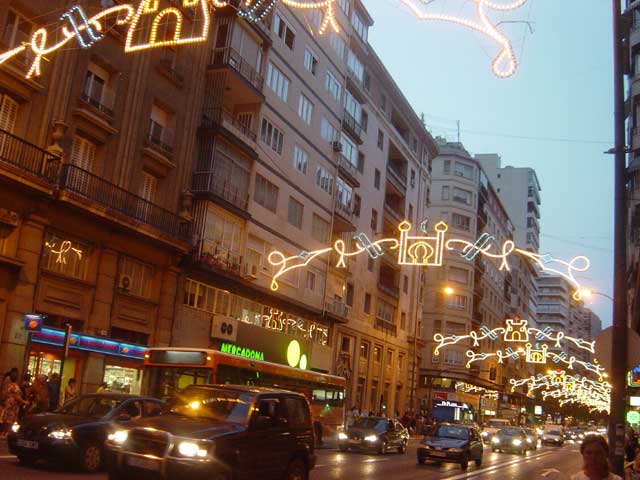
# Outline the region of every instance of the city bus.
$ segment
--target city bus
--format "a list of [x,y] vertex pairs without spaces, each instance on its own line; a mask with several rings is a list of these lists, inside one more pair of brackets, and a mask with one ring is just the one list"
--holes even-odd
[[322,426],[324,438],[334,437],[339,427],[344,424],[346,380],[342,377],[329,375],[249,358],[237,356],[215,350],[191,348],[167,348],[150,348],[146,350],[142,380],[142,394],[160,398],[166,398],[186,387],[195,384],[225,384],[250,385],[279,388],[304,394],[310,403],[314,421],[319,421]]

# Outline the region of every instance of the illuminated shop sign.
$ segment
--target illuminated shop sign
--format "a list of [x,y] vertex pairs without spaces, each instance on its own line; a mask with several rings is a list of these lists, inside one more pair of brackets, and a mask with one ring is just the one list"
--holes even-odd
[[265,360],[264,352],[259,351],[244,347],[243,347],[228,343],[222,343],[220,347],[220,352],[227,353],[233,355],[256,360],[263,361]]
[[470,406],[469,405],[465,403],[446,400],[444,400],[438,401],[434,400],[433,408],[440,407],[459,408],[465,410],[469,410]]
[[44,320],[44,316],[39,314],[23,314],[24,326],[25,330],[30,331],[40,331]]
[[[134,359],[143,360],[146,349],[146,347],[116,341],[82,334],[72,333],[69,341],[71,349],[118,356]],[[39,331],[31,331],[31,342],[63,347],[64,345],[65,332],[62,330],[44,327]]]

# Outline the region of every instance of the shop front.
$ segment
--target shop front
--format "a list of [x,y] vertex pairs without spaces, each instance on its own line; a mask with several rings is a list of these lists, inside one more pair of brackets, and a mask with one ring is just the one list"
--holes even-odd
[[431,416],[438,422],[447,422],[462,423],[473,422],[475,418],[474,408],[466,402],[461,402],[449,400],[443,400],[435,398],[432,401]]

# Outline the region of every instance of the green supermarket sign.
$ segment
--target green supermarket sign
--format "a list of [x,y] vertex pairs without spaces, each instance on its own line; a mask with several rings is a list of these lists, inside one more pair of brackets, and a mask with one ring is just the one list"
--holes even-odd
[[232,344],[223,342],[220,348],[221,352],[226,353],[233,355],[251,359],[255,360],[264,361],[265,357],[263,352],[244,347],[239,346]]

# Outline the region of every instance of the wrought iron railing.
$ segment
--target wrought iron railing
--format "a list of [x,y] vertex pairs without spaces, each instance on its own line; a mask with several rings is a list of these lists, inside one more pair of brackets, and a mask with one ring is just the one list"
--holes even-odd
[[36,176],[51,182],[56,181],[60,164],[60,158],[53,154],[5,130],[0,129],[0,164],[5,163]]
[[248,209],[249,196],[247,192],[243,190],[242,191],[236,186],[232,184],[229,180],[221,178],[219,173],[211,171],[212,172],[195,172],[193,176],[193,182],[192,189],[193,193],[205,193],[212,194],[224,200],[230,204],[245,211]]
[[343,301],[334,300],[325,302],[325,310],[336,316],[341,318],[348,319],[351,317],[351,307],[345,304]]
[[342,124],[344,129],[348,132],[355,136],[357,140],[361,141],[363,130],[360,124],[352,114],[345,109],[344,111]]
[[235,70],[244,78],[256,89],[261,92],[263,85],[263,77],[257,72],[253,66],[248,63],[241,54],[231,47],[219,47],[212,50],[210,65],[215,67],[228,66]]
[[205,109],[203,113],[203,125],[210,127],[216,125],[225,127],[231,131],[234,129],[238,131],[253,142],[257,142],[257,133],[247,125],[237,118],[230,112],[221,108],[213,108],[211,109]]

